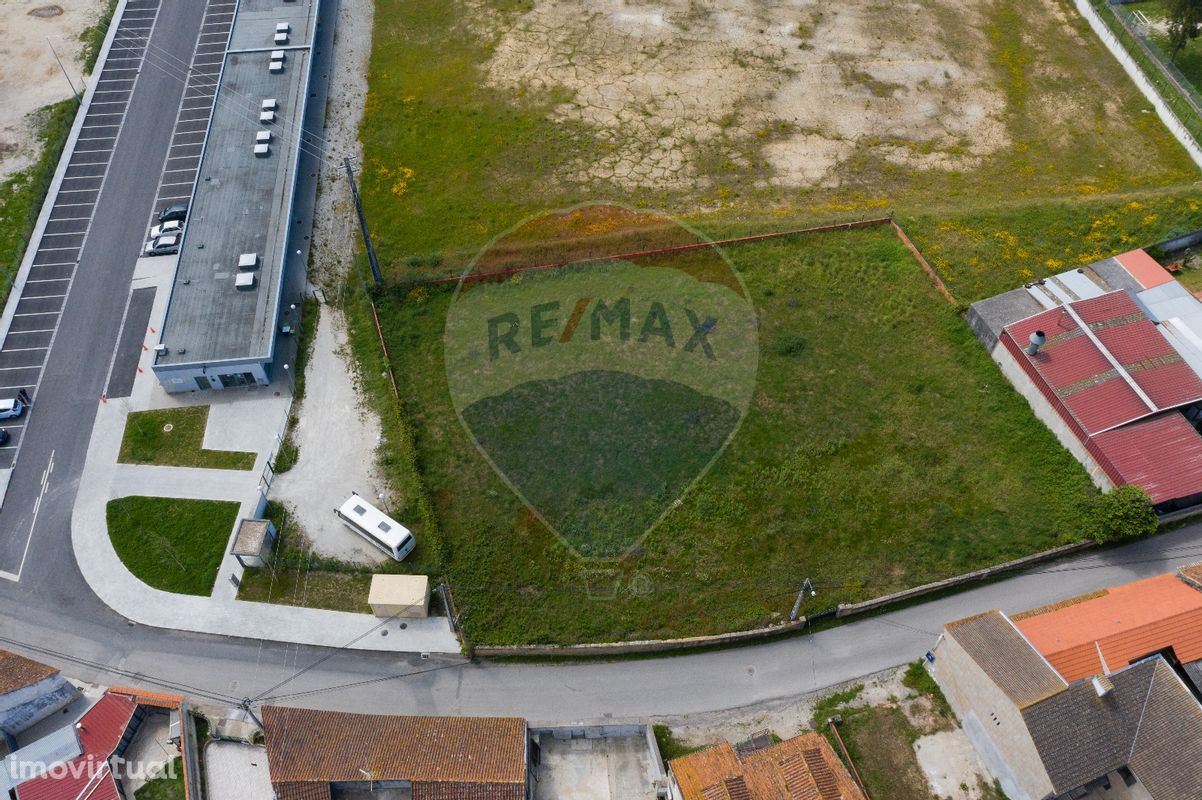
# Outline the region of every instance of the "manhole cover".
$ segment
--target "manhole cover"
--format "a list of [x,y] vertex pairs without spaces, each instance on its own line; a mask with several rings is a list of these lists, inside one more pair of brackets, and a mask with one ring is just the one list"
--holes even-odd
[[169,423],[168,423],[163,426],[163,430],[166,434],[167,433],[171,432],[173,429],[173,424]]

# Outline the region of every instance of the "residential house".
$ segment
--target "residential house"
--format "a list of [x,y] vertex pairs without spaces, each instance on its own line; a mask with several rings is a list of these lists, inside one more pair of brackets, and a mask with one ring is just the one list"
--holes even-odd
[[1010,617],[996,610],[948,623],[932,654],[931,671],[984,761],[1011,800],[1046,800],[1050,798],[1132,798],[1138,800],[1198,800],[1202,792],[1202,709],[1194,676],[1202,674],[1202,594],[1186,574],[1202,572],[1194,567],[1178,575],[1168,574],[1087,595]]
[[865,800],[865,796],[824,738],[816,733],[811,732],[741,755],[727,742],[669,761],[672,791],[676,800],[794,800],[801,797],[810,800]]
[[16,749],[15,737],[26,729],[70,704],[79,694],[78,690],[64,678],[57,669],[7,651],[0,650],[0,731],[9,750]]
[[371,789],[379,796],[417,800],[528,800],[533,796],[529,768],[530,754],[525,720],[515,718],[392,716],[319,711],[265,705],[262,715],[270,776],[278,800],[327,800]]

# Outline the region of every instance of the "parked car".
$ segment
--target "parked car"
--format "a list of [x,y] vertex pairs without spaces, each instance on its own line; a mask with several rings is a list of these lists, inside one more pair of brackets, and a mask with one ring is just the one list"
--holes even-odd
[[160,223],[176,220],[181,221],[185,220],[188,212],[188,204],[184,203],[179,203],[166,206],[160,211],[158,218]]
[[167,234],[155,238],[148,242],[145,249],[145,254],[148,256],[164,255],[177,253],[179,249],[179,234]]
[[154,226],[150,229],[150,238],[153,239],[163,235],[182,232],[183,224],[183,220],[170,220]]
[[0,429],[0,446],[6,445],[9,440],[10,436],[8,431],[4,429]]
[[0,399],[0,419],[10,419],[20,417],[24,412],[26,408],[26,403],[19,398],[9,398],[7,399]]

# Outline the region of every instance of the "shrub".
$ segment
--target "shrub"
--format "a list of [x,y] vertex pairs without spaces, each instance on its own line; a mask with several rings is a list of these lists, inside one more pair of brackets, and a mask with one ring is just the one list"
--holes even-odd
[[1129,539],[1150,535],[1156,531],[1158,523],[1150,497],[1142,488],[1134,485],[1125,485],[1099,497],[1087,519],[1086,530],[1088,537],[1099,543]]

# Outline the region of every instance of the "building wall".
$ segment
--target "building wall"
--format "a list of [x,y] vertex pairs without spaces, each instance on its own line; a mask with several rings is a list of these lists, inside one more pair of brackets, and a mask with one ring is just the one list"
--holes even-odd
[[1052,795],[1053,786],[1019,710],[954,639],[944,635],[936,647],[931,672],[984,762],[1010,800],[1042,800]]
[[172,366],[168,365],[154,367],[154,371],[165,391],[169,393],[175,393],[208,389],[219,390],[232,387],[228,386],[224,376],[235,376],[249,373],[253,378],[253,384],[248,377],[246,385],[266,385],[270,383],[269,364],[261,361],[223,363],[215,366],[189,365]]
[[1059,441],[1086,469],[1091,479],[1100,490],[1109,491],[1115,487],[1101,466],[1086,449],[1083,443],[1044,396],[1004,344],[1000,342],[989,353],[1011,385],[1027,400],[1035,416],[1056,436]]
[[65,707],[79,695],[78,690],[60,675],[54,675],[46,679],[1,696],[0,697],[0,733],[15,736],[27,728]]

